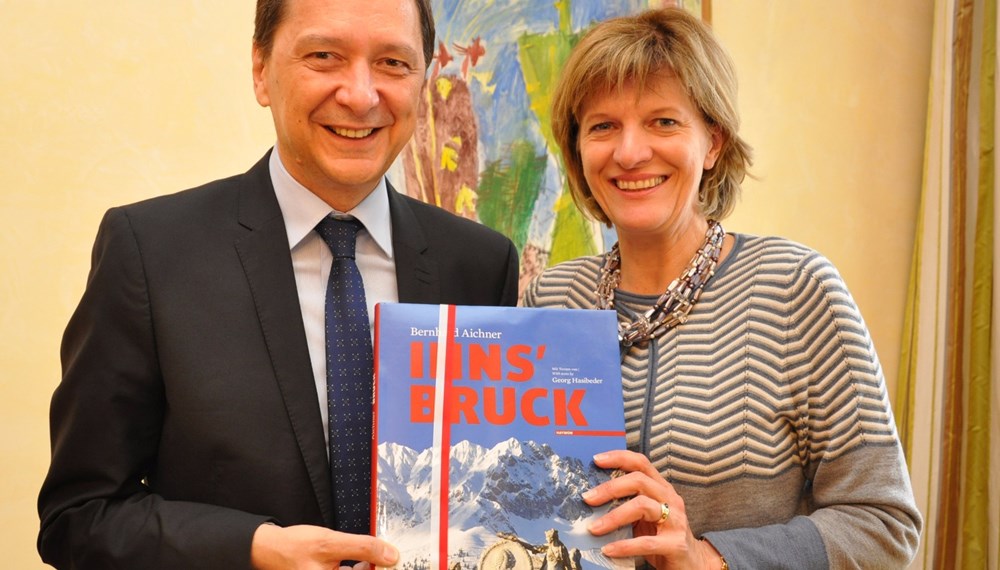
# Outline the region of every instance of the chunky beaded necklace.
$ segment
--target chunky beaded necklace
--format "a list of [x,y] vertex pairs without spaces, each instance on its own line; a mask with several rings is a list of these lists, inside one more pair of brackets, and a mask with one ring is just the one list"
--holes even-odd
[[[619,340],[624,350],[636,343],[645,342],[662,334],[674,326],[684,323],[706,284],[714,274],[722,248],[725,232],[720,223],[714,220],[709,220],[704,243],[696,253],[683,273],[672,281],[653,307],[632,323],[619,323]],[[615,243],[611,250],[605,257],[596,291],[598,298],[597,309],[613,309],[615,290],[621,282],[619,244]]]

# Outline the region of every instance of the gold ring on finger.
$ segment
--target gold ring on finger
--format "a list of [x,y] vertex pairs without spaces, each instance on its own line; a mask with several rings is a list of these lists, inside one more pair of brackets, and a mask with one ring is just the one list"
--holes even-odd
[[660,516],[656,524],[664,524],[668,520],[670,513],[670,506],[665,502],[661,504],[661,511]]

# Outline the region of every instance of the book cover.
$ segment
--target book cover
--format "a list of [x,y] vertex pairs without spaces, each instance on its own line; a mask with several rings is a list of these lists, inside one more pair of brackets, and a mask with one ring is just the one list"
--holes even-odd
[[587,524],[611,508],[586,506],[580,494],[612,476],[592,463],[594,453],[626,447],[616,320],[614,311],[576,310],[383,303],[376,308],[374,461],[373,466],[373,532],[400,549],[399,570],[539,569],[570,570],[634,568],[631,560],[611,559],[599,552],[602,544],[630,537],[630,527],[599,538],[588,533]]

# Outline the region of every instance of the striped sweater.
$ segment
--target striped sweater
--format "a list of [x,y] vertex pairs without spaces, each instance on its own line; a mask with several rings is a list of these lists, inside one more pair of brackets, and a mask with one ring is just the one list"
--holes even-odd
[[[705,289],[686,322],[650,342],[631,347],[621,362],[628,448],[645,454],[682,497],[694,536],[706,536],[734,568],[902,568],[914,557],[922,521],[914,500],[888,400],[883,374],[861,314],[837,271],[828,260],[808,248],[780,238],[734,234],[735,245]],[[548,269],[525,290],[523,306],[594,308],[602,255],[570,261]],[[651,308],[657,297],[617,292],[615,300],[620,322]]]

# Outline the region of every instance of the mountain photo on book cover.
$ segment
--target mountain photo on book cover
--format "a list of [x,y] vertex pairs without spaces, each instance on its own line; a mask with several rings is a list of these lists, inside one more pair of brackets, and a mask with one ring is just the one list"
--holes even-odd
[[599,568],[632,569],[632,560],[605,557],[600,546],[632,536],[627,528],[599,538],[589,533],[586,526],[610,507],[591,508],[582,501],[581,494],[612,476],[592,463],[593,454],[624,447],[624,422],[615,317],[612,311],[597,311],[393,304],[379,304],[376,314],[376,451],[373,530],[400,550],[399,570],[469,570],[473,569],[580,570]]

